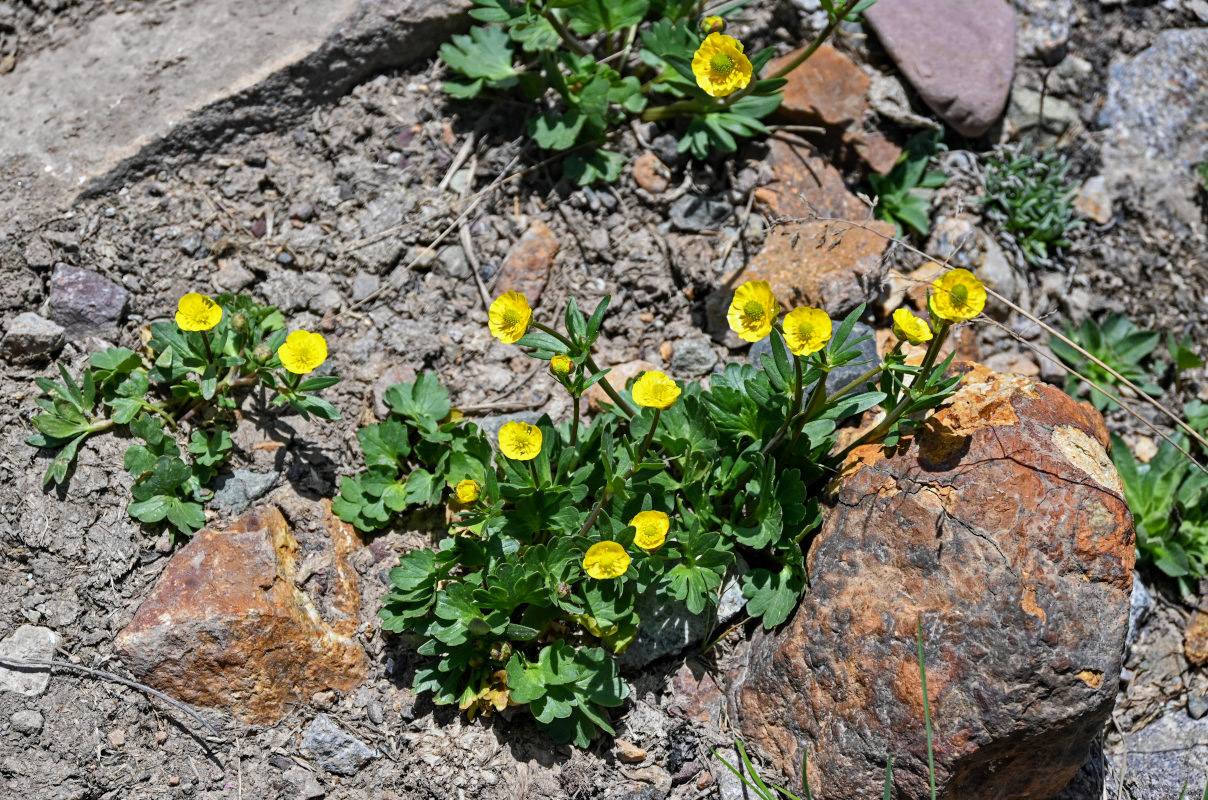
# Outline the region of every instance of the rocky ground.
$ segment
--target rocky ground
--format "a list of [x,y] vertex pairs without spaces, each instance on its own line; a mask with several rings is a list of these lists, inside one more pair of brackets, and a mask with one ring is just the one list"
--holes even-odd
[[[267,430],[241,423],[236,458],[210,522],[221,527],[256,499],[274,499],[304,544],[341,476],[360,468],[355,425],[386,414],[380,394],[390,384],[433,369],[468,415],[565,414],[569,406],[543,371],[489,335],[475,269],[489,294],[521,286],[547,316],[573,294],[583,305],[614,296],[596,360],[613,365],[641,359],[684,379],[706,376],[718,363],[748,355],[715,313],[736,270],[794,282],[798,250],[781,217],[866,217],[852,190],[912,132],[936,118],[877,37],[848,25],[820,78],[868,97],[822,121],[831,130],[814,151],[782,130],[779,138],[703,164],[682,159],[663,129],[638,125],[621,135],[631,165],[615,187],[569,187],[523,135],[525,110],[510,102],[459,104],[441,93],[442,67],[429,56],[441,35],[465,23],[463,2],[346,2],[290,24],[290,4],[249,2],[79,3],[0,2],[0,140],[13,156],[0,165],[0,316],[7,331],[0,382],[1,650],[125,674],[114,644],[183,544],[126,516],[130,479],[120,465],[125,442],[102,436],[89,442],[68,485],[42,490],[46,456],[26,446],[39,376],[52,375],[54,358],[75,369],[106,343],[136,346],[142,325],[168,317],[185,291],[246,291],[285,310],[290,325],[324,332],[340,384],[325,394],[344,415],[336,425],[279,416]],[[66,670],[0,694],[0,794],[33,798],[452,797],[744,797],[735,781],[708,752],[733,737],[720,691],[748,645],[741,626],[704,656],[668,655],[629,675],[633,690],[613,740],[584,751],[551,746],[521,714],[472,723],[409,692],[413,655],[380,635],[375,612],[397,554],[421,542],[432,521],[416,520],[412,529],[374,538],[346,557],[361,587],[355,639],[368,656],[361,685],[304,698],[277,724],[246,723],[220,710],[202,710],[219,735],[144,693]],[[1121,311],[1143,327],[1208,338],[1205,214],[1187,175],[1208,153],[1199,110],[1208,102],[1208,10],[1200,0],[1144,4],[1051,0],[1018,5],[1010,104],[1003,120],[973,139],[950,132],[940,166],[951,178],[932,200],[933,236],[918,247],[978,271],[989,284],[1052,324]],[[1103,739],[1108,758],[1088,765],[1081,797],[1173,798],[1208,772],[1208,679],[1184,655],[1184,630],[1204,595],[1182,599],[1160,575],[1141,572],[1120,695]],[[1069,161],[1087,223],[1047,269],[1029,267],[976,203],[986,152],[1032,136],[1054,144]],[[843,235],[811,219],[801,240],[834,258],[810,290],[833,311],[870,299],[869,323],[880,329],[926,259],[858,229]],[[961,352],[997,368],[1060,382],[1036,325],[1000,308],[969,328]],[[738,35],[789,51],[820,25],[816,8],[805,2],[756,2]],[[1202,369],[1162,395],[1173,408],[1208,391]],[[127,115],[117,86],[134,79],[155,113]],[[1107,424],[1134,446],[1153,434],[1121,410]],[[117,70],[117,53],[95,49],[100,41],[120,41],[132,56]],[[213,36],[166,40],[162,34],[208,26]],[[193,79],[192,64],[226,64]]]

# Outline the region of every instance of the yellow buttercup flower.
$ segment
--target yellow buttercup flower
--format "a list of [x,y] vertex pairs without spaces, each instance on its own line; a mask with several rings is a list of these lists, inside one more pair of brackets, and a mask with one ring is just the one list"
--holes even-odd
[[624,574],[630,563],[630,557],[621,545],[612,541],[604,541],[592,545],[587,551],[583,560],[583,567],[589,576],[600,580],[616,578]]
[[328,351],[325,339],[321,334],[298,330],[289,334],[284,344],[278,349],[277,354],[286,370],[295,374],[306,374],[315,370],[327,359]]
[[984,286],[966,269],[954,269],[941,276],[932,285],[934,290],[929,301],[932,313],[941,319],[951,322],[965,321],[977,316],[984,308],[987,296]]
[[712,97],[724,97],[746,87],[752,79],[753,69],[751,62],[743,52],[743,46],[738,40],[718,32],[713,32],[708,35],[695,54],[692,63],[692,70],[699,87]]
[[222,308],[211,298],[203,294],[191,292],[180,298],[175,318],[178,325],[184,331],[204,331],[212,329],[221,321],[223,314]]
[[681,390],[672,379],[662,372],[652,370],[644,372],[632,386],[631,393],[635,402],[640,406],[665,410],[669,408],[681,394]]
[[532,310],[525,296],[519,292],[509,291],[495,299],[489,310],[489,328],[492,334],[502,342],[508,344],[514,343],[526,334],[532,315]]
[[714,33],[721,33],[724,29],[725,25],[725,21],[721,16],[712,15],[703,18],[700,25],[702,32],[707,34]]
[[465,479],[456,484],[454,491],[457,499],[461,504],[468,505],[474,503],[480,497],[481,489],[478,483],[470,479]]
[[670,527],[670,520],[667,514],[661,511],[653,510],[638,513],[629,523],[635,530],[634,544],[643,549],[648,551],[657,549],[663,545]]
[[896,337],[900,340],[906,341],[913,345],[921,344],[932,339],[933,334],[927,322],[916,316],[906,308],[899,308],[893,312],[893,331]]
[[562,376],[568,375],[573,367],[573,363],[569,357],[565,355],[554,355],[550,361],[550,369],[555,375]]
[[768,281],[747,281],[736,290],[727,315],[730,327],[746,342],[756,342],[769,335],[779,314],[779,306]]
[[500,429],[498,439],[500,449],[506,457],[516,460],[525,461],[532,460],[540,453],[542,446],[542,431],[536,426],[515,420],[505,423]]
[[826,312],[818,308],[798,307],[789,312],[786,316],[783,323],[784,338],[788,349],[796,356],[808,355],[823,350],[832,335],[832,320]]

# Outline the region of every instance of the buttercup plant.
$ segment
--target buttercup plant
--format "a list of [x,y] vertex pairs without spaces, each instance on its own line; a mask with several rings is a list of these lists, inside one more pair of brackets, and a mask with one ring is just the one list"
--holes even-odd
[[[273,405],[287,404],[299,414],[331,420],[340,416],[332,405],[313,393],[339,382],[338,376],[301,377],[316,370],[327,358],[326,342],[320,334],[299,331],[286,335],[283,316],[275,307],[259,305],[247,296],[226,294],[214,298],[193,291],[180,298],[174,320],[152,323],[145,331],[142,352],[118,346],[93,354],[77,382],[61,363],[58,367],[62,382],[36,379],[45,396],[37,401],[44,412],[31,420],[39,432],[28,438],[28,444],[57,451],[44,476],[44,483],[65,481],[80,447],[89,436],[124,426],[139,443],[126,448],[123,465],[136,479],[129,514],[148,524],[165,521],[182,534],[190,534],[205,524],[204,504],[212,495],[208,486],[234,448],[229,431],[241,396],[257,386],[273,392]],[[182,458],[181,445],[187,424],[189,461]]]
[[[393,586],[380,613],[384,629],[404,635],[422,659],[413,686],[440,704],[455,703],[472,717],[524,704],[552,738],[585,747],[600,730],[612,732],[606,709],[620,705],[629,692],[614,659],[641,635],[640,598],[651,597],[660,609],[678,602],[689,615],[712,614],[726,581],[739,582],[748,614],[770,629],[786,621],[807,586],[804,552],[823,515],[819,496],[848,453],[838,445],[838,425],[880,405],[885,416],[854,442],[897,441],[954,391],[958,378],[944,376],[952,357],[935,364],[950,330],[980,312],[986,294],[974,277],[961,271],[945,275],[932,286],[930,320],[898,314],[903,343],[865,374],[841,387],[827,386],[826,376],[860,357],[852,332],[863,306],[836,323],[820,308],[795,308],[783,316],[769,284],[753,281],[736,289],[728,318],[733,329],[749,342],[771,337],[771,353],[761,357],[761,368],[732,362],[711,376],[709,389],[651,369],[625,387],[613,386],[591,354],[610,300],[606,296],[587,318],[571,297],[560,330],[535,318],[522,295],[504,295],[491,306],[491,333],[550,363],[550,372],[573,400],[570,420],[506,421],[493,442],[452,407],[447,392],[427,373],[385,392],[391,417],[359,432],[367,470],[342,480],[335,512],[364,531],[386,528],[411,508],[448,503],[449,531],[434,546],[408,552],[389,576]],[[586,425],[580,416],[581,395],[597,382],[610,401]],[[901,352],[907,340],[927,343],[920,362]],[[865,390],[880,374],[880,389]]]
[[610,130],[630,120],[687,120],[678,149],[701,159],[713,152],[734,152],[738,139],[768,133],[761,120],[779,106],[786,75],[806,60],[833,32],[843,19],[855,19],[873,0],[850,0],[839,6],[823,1],[830,23],[794,60],[773,74],[759,77],[775,51],[769,47],[748,56],[742,41],[724,33],[726,17],[745,5],[739,1],[702,17],[705,3],[693,0],[477,0],[471,16],[483,23],[441,47],[440,56],[455,75],[443,83],[447,93],[458,98],[475,98],[485,90],[519,93],[542,109],[529,123],[529,135],[543,149],[566,152],[564,174],[581,184],[616,180],[625,164],[624,156],[607,148]]

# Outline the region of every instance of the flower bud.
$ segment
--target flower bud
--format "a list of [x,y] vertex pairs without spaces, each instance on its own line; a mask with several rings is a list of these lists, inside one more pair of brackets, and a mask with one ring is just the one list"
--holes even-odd
[[242,313],[237,313],[231,316],[231,324],[234,329],[239,330],[244,330],[248,324],[248,317]]
[[498,662],[502,662],[509,659],[513,651],[512,645],[508,642],[499,642],[492,646],[490,653],[491,660]]
[[464,505],[469,505],[477,501],[481,493],[481,489],[478,483],[469,479],[459,481],[455,488],[455,495],[458,501]]
[[723,33],[725,26],[725,22],[722,17],[713,15],[703,18],[701,22],[701,30],[704,34],[717,33]]
[[262,345],[257,347],[253,351],[253,357],[256,361],[261,363],[266,362],[272,357],[273,353],[268,347]]
[[571,593],[571,588],[566,582],[559,582],[556,587],[557,596],[561,599],[566,599]]
[[571,359],[564,355],[554,355],[550,362],[550,368],[553,374],[560,377],[564,377],[569,374],[573,366]]

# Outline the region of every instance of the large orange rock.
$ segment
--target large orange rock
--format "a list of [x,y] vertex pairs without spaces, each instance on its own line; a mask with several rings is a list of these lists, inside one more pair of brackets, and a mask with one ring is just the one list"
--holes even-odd
[[813,145],[799,138],[785,134],[779,134],[768,139],[769,150],[765,162],[774,177],[770,183],[755,190],[755,201],[768,216],[804,219],[820,216],[863,221],[873,217],[870,208],[847,188],[842,173],[829,163]]
[[808,749],[811,786],[819,799],[842,800],[880,796],[886,758],[894,755],[895,798],[928,796],[923,708],[915,641],[916,619],[923,618],[929,700],[934,722],[937,789],[947,799],[1054,797],[1084,763],[1091,743],[1110,713],[1118,687],[1135,555],[1133,528],[1099,414],[1054,388],[1020,376],[1002,376],[978,366],[963,378],[962,388],[919,435],[892,453],[871,445],[855,450],[836,486],[836,503],[807,555],[811,589],[783,629],[754,639],[729,691],[739,730],[785,773],[799,773],[803,748]]
[[510,250],[504,260],[495,290],[497,296],[509,291],[515,291],[524,294],[532,305],[536,305],[546,285],[556,256],[560,248],[560,243],[551,229],[542,220],[535,220],[521,238]]
[[[186,702],[223,708],[249,723],[265,724],[277,721],[295,704],[324,689],[353,690],[367,677],[367,656],[354,638],[361,603],[356,572],[346,560],[360,546],[353,529],[332,514],[329,502],[304,504],[315,517],[305,556],[280,511],[270,506],[250,511],[224,530],[204,529],[173,557],[153,590],[115,641],[116,651],[137,679]],[[308,593],[299,584],[315,587]]]

